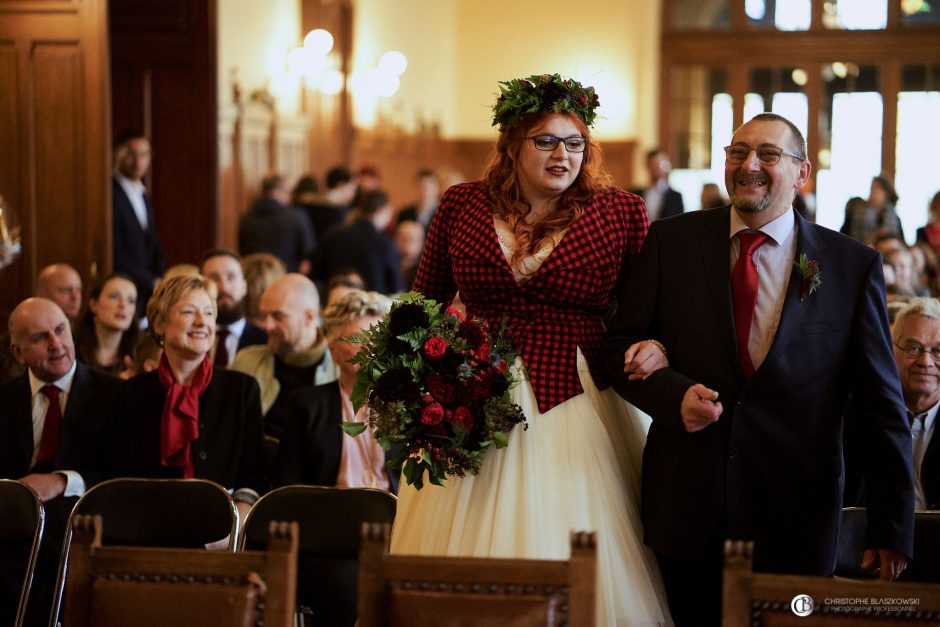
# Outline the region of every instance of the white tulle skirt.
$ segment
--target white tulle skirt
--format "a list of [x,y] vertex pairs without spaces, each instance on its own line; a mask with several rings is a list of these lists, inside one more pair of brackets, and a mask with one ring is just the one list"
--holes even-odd
[[577,363],[584,392],[539,415],[533,389],[525,378],[511,390],[512,400],[524,409],[529,428],[514,427],[506,449],[489,449],[484,457],[482,469],[477,476],[447,479],[443,487],[427,484],[419,492],[402,481],[391,541],[392,553],[407,554],[569,559],[569,531],[596,530],[598,541],[597,625],[671,625],[663,586],[654,555],[643,543],[639,506],[641,456],[650,419],[624,401],[613,390],[597,391],[580,350]]

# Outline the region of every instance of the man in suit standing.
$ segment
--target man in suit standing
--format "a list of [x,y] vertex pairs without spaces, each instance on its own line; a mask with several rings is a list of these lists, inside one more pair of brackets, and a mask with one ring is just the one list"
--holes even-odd
[[120,379],[86,369],[75,360],[71,329],[67,317],[55,303],[42,298],[30,298],[16,306],[9,320],[12,353],[27,369],[26,373],[0,386],[0,477],[16,479],[34,489],[43,501],[46,512],[46,526],[30,599],[28,619],[47,620],[65,528],[71,508],[86,489],[102,478],[109,455],[109,432],[121,389]]
[[[653,223],[620,301],[630,305],[617,312],[605,344],[605,368],[616,391],[653,417],[644,453],[642,507],[646,543],[656,552],[676,624],[718,624],[721,605],[722,544],[725,538],[753,540],[755,570],[825,575],[832,574],[842,501],[842,412],[850,392],[860,409],[858,420],[868,426],[879,455],[867,480],[877,486],[870,499],[865,568],[879,562],[881,579],[896,579],[911,555],[913,534],[913,486],[910,439],[898,378],[891,355],[881,262],[877,252],[834,232],[802,220],[792,208],[793,196],[811,173],[802,134],[789,120],[764,112],[739,128],[726,152],[726,185],[732,205]],[[670,364],[644,378],[630,375],[634,355],[626,352],[633,342],[650,338],[660,341]]]
[[226,368],[231,365],[238,350],[249,346],[266,344],[267,336],[264,330],[249,322],[245,316],[245,297],[247,293],[247,284],[242,268],[240,254],[226,249],[212,249],[203,254],[199,272],[214,282],[217,288],[217,309],[216,344],[212,352],[213,362],[216,367]]
[[143,179],[150,167],[152,154],[149,139],[138,131],[127,131],[116,138],[114,149],[115,167],[112,179],[112,200],[113,210],[112,243],[114,270],[123,272],[133,278],[138,292],[138,315],[144,317],[146,310],[146,305],[157,281],[165,271],[165,260],[155,221],[150,197],[144,186]]
[[646,166],[650,182],[648,187],[633,191],[643,197],[646,203],[648,215],[650,222],[663,218],[684,213],[684,206],[682,194],[668,185],[668,175],[672,168],[669,157],[662,148],[654,148],[646,153]]

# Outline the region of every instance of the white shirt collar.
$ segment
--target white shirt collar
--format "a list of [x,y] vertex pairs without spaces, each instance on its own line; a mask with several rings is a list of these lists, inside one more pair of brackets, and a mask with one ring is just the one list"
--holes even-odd
[[[57,387],[67,395],[69,394],[77,366],[77,362],[73,359],[73,364],[69,371],[61,378],[50,383]],[[48,382],[43,381],[36,376],[30,368],[28,374],[31,392],[31,398],[34,398]]]
[[[795,222],[794,211],[791,209],[779,217],[760,227],[759,231],[766,234],[775,241],[778,246],[783,245],[795,231],[794,226]],[[730,230],[729,239],[735,236],[738,232],[749,228],[741,218],[736,209],[732,205],[730,216]]]
[[232,323],[227,325],[217,325],[220,326],[224,326],[228,331],[230,335],[239,338],[244,334],[245,327],[247,322],[246,318],[242,318]]

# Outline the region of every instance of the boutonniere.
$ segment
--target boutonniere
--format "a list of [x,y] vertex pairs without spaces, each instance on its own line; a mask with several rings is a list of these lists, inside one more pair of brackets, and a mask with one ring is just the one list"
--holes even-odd
[[798,260],[794,261],[795,271],[798,275],[801,281],[800,292],[800,300],[803,301],[819,287],[822,283],[822,273],[817,261],[808,259],[806,253],[801,253]]

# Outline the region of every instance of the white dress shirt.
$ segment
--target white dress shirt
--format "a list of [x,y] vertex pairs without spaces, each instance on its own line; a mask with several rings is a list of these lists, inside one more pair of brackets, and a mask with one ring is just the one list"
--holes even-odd
[[[756,305],[748,343],[748,348],[755,370],[760,366],[769,351],[776,333],[795,259],[798,227],[791,209],[758,230],[770,237],[752,255],[758,275],[758,289]],[[730,216],[730,262],[732,271],[739,255],[740,245],[736,233],[748,228],[733,207]]]
[[149,224],[146,204],[144,199],[145,187],[141,181],[133,181],[115,172],[115,178],[125,192],[134,210],[136,216],[144,232],[149,231]]
[[[28,374],[31,393],[32,420],[34,448],[30,464],[30,470],[35,464],[40,448],[45,419],[50,402],[47,396],[41,392],[42,388],[47,385],[47,382],[40,380],[29,369]],[[74,361],[72,367],[66,375],[51,383],[59,389],[59,402],[62,419],[64,418],[77,364]],[[81,475],[74,471],[68,470],[57,470],[56,473],[65,475],[67,482],[64,496],[82,496],[85,491],[85,484]]]
[[915,419],[911,425],[913,466],[915,478],[915,509],[927,509],[926,500],[921,478],[921,469],[934,429],[935,422],[940,402],[928,410],[927,414],[923,421]]

